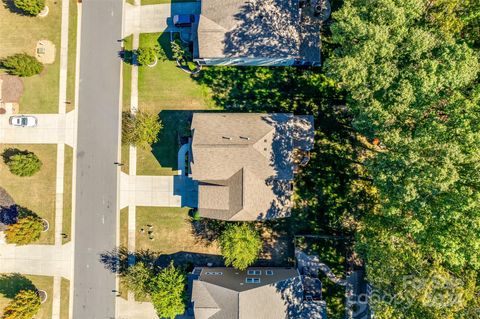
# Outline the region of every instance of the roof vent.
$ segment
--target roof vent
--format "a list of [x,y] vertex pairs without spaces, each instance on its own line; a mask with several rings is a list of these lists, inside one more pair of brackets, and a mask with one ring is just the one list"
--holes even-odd
[[250,138],[248,137],[242,136],[238,136],[241,138],[239,139],[250,140]]
[[222,139],[230,140],[233,138],[226,136],[222,136]]

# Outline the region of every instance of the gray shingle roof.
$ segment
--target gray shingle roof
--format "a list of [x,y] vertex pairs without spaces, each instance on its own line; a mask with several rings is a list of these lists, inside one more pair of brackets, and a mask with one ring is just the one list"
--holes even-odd
[[[253,318],[272,319],[290,318],[292,314],[296,313],[296,309],[300,309],[303,295],[301,279],[297,271],[293,268],[280,268],[252,267],[248,269],[260,270],[262,275],[248,275],[247,271],[241,271],[231,268],[203,268],[200,277],[193,282],[192,299],[194,306],[195,318],[249,319]],[[246,283],[246,277],[260,278],[261,283]],[[223,273],[220,275],[208,275],[207,272]],[[266,275],[266,270],[274,271],[272,275]]]
[[292,154],[294,147],[307,151],[313,148],[313,116],[295,116],[290,114],[226,113],[194,113],[192,123],[192,152],[191,177],[199,182],[199,196],[198,207],[201,216],[211,218],[227,220],[249,220],[268,219],[288,216],[291,205],[290,201],[291,191],[290,183],[293,179],[294,164]]
[[298,6],[298,0],[201,0],[201,14],[198,20],[195,44],[195,58],[233,58],[237,57],[260,58],[298,58],[313,62],[320,62],[320,39],[319,26],[315,24],[304,28],[301,24],[300,12]]

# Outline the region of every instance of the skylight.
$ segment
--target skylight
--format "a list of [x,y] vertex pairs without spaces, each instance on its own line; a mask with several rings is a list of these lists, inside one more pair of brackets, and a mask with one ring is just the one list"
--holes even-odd
[[246,283],[260,283],[260,278],[255,278],[247,277],[246,279]]
[[261,275],[261,270],[248,270],[248,275]]

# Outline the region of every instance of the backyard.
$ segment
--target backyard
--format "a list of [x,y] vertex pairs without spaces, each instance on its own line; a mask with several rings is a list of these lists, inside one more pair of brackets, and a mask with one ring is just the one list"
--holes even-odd
[[42,304],[38,313],[35,317],[37,319],[48,319],[52,318],[53,284],[53,278],[45,276],[37,276],[13,274],[0,274],[0,315],[3,315],[3,310],[7,305],[15,296],[20,290],[36,289],[47,291],[47,298],[46,302]]
[[7,149],[12,148],[31,151],[36,154],[42,162],[42,167],[39,172],[30,177],[20,177],[11,173],[4,161],[0,161],[0,187],[3,187],[11,196],[17,205],[32,211],[39,216],[47,220],[50,226],[49,230],[41,234],[38,244],[54,244],[55,210],[55,187],[56,157],[57,149],[56,145],[34,144],[36,145],[16,145],[2,144],[0,147],[0,155]]

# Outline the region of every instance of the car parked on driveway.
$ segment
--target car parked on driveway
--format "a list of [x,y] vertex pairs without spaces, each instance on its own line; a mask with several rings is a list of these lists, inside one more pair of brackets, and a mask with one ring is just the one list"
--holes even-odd
[[36,117],[32,116],[20,115],[16,115],[18,116],[11,116],[9,120],[9,123],[14,126],[29,127],[33,127],[37,125],[38,121]]
[[195,21],[195,15],[191,14],[180,14],[178,15],[174,15],[173,18],[173,22],[174,26],[179,27],[191,27],[192,25]]

